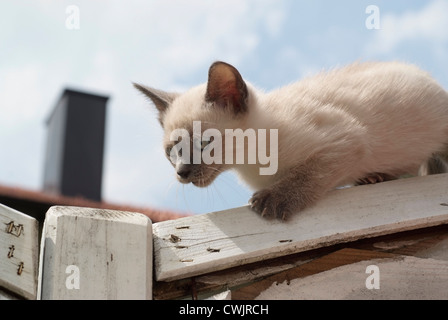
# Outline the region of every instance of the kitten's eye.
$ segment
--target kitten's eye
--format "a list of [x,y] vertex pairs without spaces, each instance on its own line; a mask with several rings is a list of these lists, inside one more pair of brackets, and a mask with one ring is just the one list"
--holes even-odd
[[165,149],[165,153],[168,158],[169,158],[172,150],[172,147],[166,147]]
[[182,152],[181,148],[177,153],[173,146],[172,146],[165,148],[165,152],[167,157],[173,165],[177,162],[178,156],[181,156]]

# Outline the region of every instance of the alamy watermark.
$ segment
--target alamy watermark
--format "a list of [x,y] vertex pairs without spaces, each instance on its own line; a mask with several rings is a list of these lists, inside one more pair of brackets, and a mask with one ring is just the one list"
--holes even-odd
[[79,30],[80,28],[80,11],[78,6],[74,5],[69,5],[68,7],[67,5],[65,12],[67,15],[65,22],[65,27],[69,30]]
[[[193,127],[192,138],[189,131],[181,128],[173,130],[170,135],[170,141],[174,141],[179,142],[167,151],[172,164],[199,164],[203,163],[208,165],[213,164],[260,164],[259,175],[272,175],[276,173],[278,169],[278,129],[269,129],[269,143],[268,141],[268,129],[260,129],[256,130],[251,128],[245,130],[239,129],[225,129],[224,134],[224,139],[222,133],[218,129],[208,128],[202,132],[201,121],[193,121]],[[193,150],[191,150],[191,141]]]
[[366,278],[365,284],[366,288],[370,290],[375,289],[380,289],[380,271],[378,266],[376,265],[368,265],[365,272],[370,275]]
[[68,290],[72,290],[74,289],[79,290],[80,288],[80,271],[78,266],[74,265],[68,265],[66,268],[65,273],[69,275],[66,278],[65,285]]
[[370,5],[366,7],[365,12],[365,13],[370,15],[365,19],[365,27],[370,30],[374,29],[377,30],[381,28],[380,23],[380,10],[378,6],[374,5]]

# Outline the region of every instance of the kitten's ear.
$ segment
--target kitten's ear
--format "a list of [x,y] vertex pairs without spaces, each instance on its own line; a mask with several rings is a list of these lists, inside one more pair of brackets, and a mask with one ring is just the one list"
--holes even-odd
[[221,107],[228,107],[232,108],[235,114],[244,113],[247,109],[247,101],[248,93],[246,84],[236,68],[227,63],[218,61],[212,64],[209,71],[206,95],[205,100],[209,102],[212,102]]
[[133,83],[134,87],[137,89],[152,101],[159,112],[159,121],[163,127],[163,118],[166,111],[174,100],[178,95],[177,93],[170,93],[155,89],[139,84]]

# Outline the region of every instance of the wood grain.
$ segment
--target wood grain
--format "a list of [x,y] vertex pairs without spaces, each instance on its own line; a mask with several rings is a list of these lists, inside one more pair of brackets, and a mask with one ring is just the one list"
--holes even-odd
[[47,213],[42,238],[39,281],[39,298],[44,299],[152,299],[152,236],[151,221],[143,214],[120,211],[74,207],[52,207]]
[[232,290],[232,299],[237,300],[253,300],[264,291],[276,283],[289,282],[294,279],[301,278],[312,275],[345,265],[367,260],[390,258],[396,257],[396,255],[387,253],[363,250],[349,248],[340,250],[305,264],[277,274],[273,275],[262,280],[236,290]]
[[[403,299],[407,300],[448,299],[448,261],[429,259],[350,249],[345,249],[321,258],[304,265],[268,278],[231,293],[233,299],[291,299],[296,300],[311,299],[368,300],[390,300]],[[374,268],[376,288],[368,287],[372,282],[372,267]]]
[[27,299],[36,299],[39,249],[38,240],[38,221],[33,218],[6,206],[0,204],[0,285],[10,291]]
[[405,179],[333,191],[314,206],[295,215],[287,222],[266,220],[253,213],[248,206],[217,212],[162,222],[154,224],[155,273],[157,281],[171,281],[229,268],[254,262],[341,243],[367,238],[421,228],[435,226],[448,223],[448,206],[444,205],[448,200],[448,174],[429,176]]
[[294,268],[346,248],[383,252],[401,255],[414,255],[440,259],[440,251],[444,252],[443,244],[448,238],[448,225],[418,229],[371,238],[363,239],[348,243],[344,243],[271,259],[256,262],[194,277],[194,282],[191,278],[176,280],[170,282],[154,281],[153,293],[155,299],[175,299],[192,297],[193,290],[199,295],[207,295],[211,292],[219,292],[228,289],[236,289],[261,280],[277,273]]

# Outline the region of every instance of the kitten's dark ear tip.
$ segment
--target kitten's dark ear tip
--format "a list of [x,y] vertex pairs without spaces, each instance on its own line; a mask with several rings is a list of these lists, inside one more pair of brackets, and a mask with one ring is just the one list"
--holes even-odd
[[214,61],[211,65],[211,66],[216,65],[222,64],[226,64],[228,63],[218,60],[216,61]]
[[140,84],[135,82],[131,82],[134,88],[135,88],[140,91],[145,91],[145,87],[144,86]]
[[132,82],[135,88],[139,91],[145,96],[151,100],[159,112],[159,120],[163,127],[163,120],[165,112],[167,111],[171,104],[176,98],[179,95],[176,93],[170,93],[152,88],[138,83]]
[[218,61],[220,60],[213,62],[210,67],[210,71],[211,70],[217,67],[225,67],[230,68],[236,70],[236,68],[232,65],[226,62],[222,61]]

